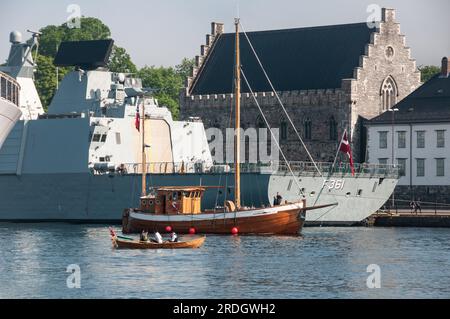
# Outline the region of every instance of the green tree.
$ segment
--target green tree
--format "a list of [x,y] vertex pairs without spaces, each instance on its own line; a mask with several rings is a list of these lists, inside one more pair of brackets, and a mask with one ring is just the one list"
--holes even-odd
[[183,81],[188,77],[191,76],[191,71],[195,64],[195,59],[192,59],[184,58],[180,64],[175,67],[177,74],[178,74],[182,77]]
[[432,78],[432,77],[440,72],[440,68],[436,66],[432,66],[433,65],[429,66],[421,66],[420,65],[419,70],[421,73],[421,80],[422,82],[426,82]]
[[109,68],[112,72],[123,73],[137,73],[137,69],[135,65],[132,61],[130,56],[126,51],[125,49],[117,46],[114,46],[113,50],[111,54],[109,64]]

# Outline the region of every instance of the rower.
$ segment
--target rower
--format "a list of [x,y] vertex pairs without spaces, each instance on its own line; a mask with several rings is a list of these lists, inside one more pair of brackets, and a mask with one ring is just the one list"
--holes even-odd
[[178,242],[178,237],[176,233],[174,232],[172,232],[171,235],[170,242]]

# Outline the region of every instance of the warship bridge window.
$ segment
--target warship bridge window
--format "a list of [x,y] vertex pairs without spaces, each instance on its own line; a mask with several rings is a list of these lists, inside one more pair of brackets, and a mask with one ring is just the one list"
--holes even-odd
[[101,138],[101,135],[99,134],[94,134],[92,141],[95,142],[99,142]]
[[101,141],[101,142],[105,142],[107,138],[107,136],[105,133],[103,136],[102,134]]
[[104,157],[100,157],[99,160],[101,162],[105,162],[105,158]]

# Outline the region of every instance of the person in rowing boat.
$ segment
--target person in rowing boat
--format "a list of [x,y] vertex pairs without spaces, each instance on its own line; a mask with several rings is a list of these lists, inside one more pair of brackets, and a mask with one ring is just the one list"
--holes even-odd
[[170,242],[178,242],[178,237],[176,233],[174,232],[172,232],[171,235]]
[[142,232],[140,236],[140,241],[147,242],[148,240],[148,232],[146,230],[142,230]]
[[154,234],[154,238],[152,238],[152,242],[156,243],[161,244],[163,243],[163,239],[161,235],[157,230]]

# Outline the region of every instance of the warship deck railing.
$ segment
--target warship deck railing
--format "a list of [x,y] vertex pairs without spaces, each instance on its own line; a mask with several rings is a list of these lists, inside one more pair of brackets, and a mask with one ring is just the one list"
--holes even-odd
[[[146,169],[148,173],[159,174],[185,174],[200,173],[205,174],[234,173],[234,166],[232,163],[228,164],[215,164],[200,162],[182,162],[178,163],[168,162],[158,162],[156,163],[147,163]],[[351,177],[351,166],[347,163],[341,163],[334,166],[333,171],[331,171],[333,164],[326,162],[317,162],[316,164],[321,173],[319,173],[312,162],[289,162],[290,166],[295,175],[300,176],[327,177]],[[354,165],[355,177],[359,177],[398,178],[399,170],[399,165],[383,164],[371,164],[363,163]],[[259,163],[241,163],[241,173],[252,173],[275,174],[289,175],[290,171],[286,163],[275,162],[265,164]],[[142,164],[138,163],[130,163],[126,164],[122,164],[115,168],[109,168],[105,165],[103,171],[93,169],[95,174],[107,173],[130,174],[141,174],[142,170]]]
[[11,102],[17,106],[19,106],[19,96],[20,86],[16,81],[15,79],[6,74],[2,72],[0,72],[0,99],[6,100]]

